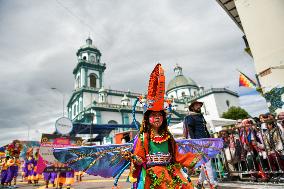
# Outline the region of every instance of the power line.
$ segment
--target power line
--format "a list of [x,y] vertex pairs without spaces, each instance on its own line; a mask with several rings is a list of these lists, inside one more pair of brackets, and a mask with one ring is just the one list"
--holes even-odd
[[[68,13],[78,20],[81,24],[85,26],[94,33],[96,33],[91,25],[86,22],[86,21],[76,14],[69,8],[67,7],[58,0],[56,0],[57,4],[67,11]],[[90,36],[90,31],[89,34]]]

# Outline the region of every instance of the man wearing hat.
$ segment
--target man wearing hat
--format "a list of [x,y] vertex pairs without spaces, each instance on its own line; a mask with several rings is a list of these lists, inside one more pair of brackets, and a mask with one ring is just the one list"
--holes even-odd
[[184,122],[184,137],[187,138],[195,139],[206,138],[210,138],[210,135],[208,131],[206,126],[206,122],[201,111],[201,107],[203,106],[203,102],[195,101],[194,101],[190,104],[189,109],[189,115],[185,117]]
[[[210,138],[210,135],[208,130],[206,126],[206,122],[201,111],[201,107],[203,106],[203,102],[195,101],[194,101],[190,104],[189,109],[189,115],[184,118],[183,129],[183,133],[185,138],[187,139],[192,138],[190,139],[195,139]],[[203,182],[204,182],[207,175],[210,182],[210,184],[213,188],[217,187],[217,183],[214,179],[211,161],[208,161],[201,170],[198,181],[197,186],[196,186],[198,189],[203,187]],[[206,175],[205,170],[205,168],[207,173]]]

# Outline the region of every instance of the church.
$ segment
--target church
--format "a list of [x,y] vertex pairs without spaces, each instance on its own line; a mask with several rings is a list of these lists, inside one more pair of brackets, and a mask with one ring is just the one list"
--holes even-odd
[[[100,140],[100,144],[113,143],[120,143],[117,138],[121,133],[128,134],[137,132],[131,129],[119,127],[119,125],[129,125],[133,124],[132,111],[134,101],[142,94],[136,92],[108,89],[104,88],[104,73],[108,64],[101,62],[101,52],[94,44],[90,37],[86,40],[86,44],[80,47],[77,51],[77,64],[73,70],[74,80],[74,89],[67,105],[68,117],[75,123],[89,123],[100,125],[118,125],[118,128],[112,131],[109,135],[99,139],[98,136],[82,135],[82,137],[86,139],[91,137],[96,141]],[[182,66],[176,65],[174,69],[175,76],[169,82],[166,88],[166,92],[167,98],[172,100],[172,112],[170,125],[181,122],[188,112],[188,106],[192,101],[197,100],[203,102],[202,112],[207,116],[214,117],[219,117],[232,106],[239,106],[238,97],[237,93],[225,88],[217,88],[205,89],[201,87],[192,79],[183,75]],[[141,123],[143,115],[142,104],[137,104],[136,111],[136,120]]]

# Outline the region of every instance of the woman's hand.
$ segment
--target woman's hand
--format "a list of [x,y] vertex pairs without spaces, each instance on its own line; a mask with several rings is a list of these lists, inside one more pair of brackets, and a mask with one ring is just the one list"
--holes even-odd
[[123,151],[120,153],[122,157],[126,160],[130,161],[133,155],[130,151]]

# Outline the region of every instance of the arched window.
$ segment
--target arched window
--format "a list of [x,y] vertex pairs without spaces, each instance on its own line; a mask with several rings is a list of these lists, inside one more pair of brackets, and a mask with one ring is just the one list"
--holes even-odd
[[111,120],[107,122],[109,123],[107,124],[116,125],[118,124],[118,122],[114,120]]
[[183,96],[185,96],[185,92],[184,91],[180,94]]
[[96,56],[92,55],[90,57],[90,62],[93,63],[95,62],[95,57]]
[[96,75],[92,74],[89,76],[90,80],[90,87],[97,88],[96,83],[97,78]]

